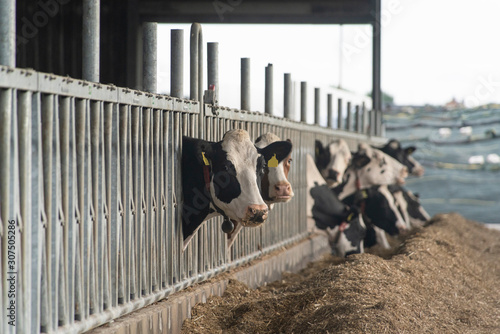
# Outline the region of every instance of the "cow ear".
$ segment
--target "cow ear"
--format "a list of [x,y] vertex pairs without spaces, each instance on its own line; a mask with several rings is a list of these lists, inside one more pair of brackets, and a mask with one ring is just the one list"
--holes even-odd
[[404,150],[405,154],[405,155],[409,155],[413,154],[416,150],[416,147],[415,146],[411,146],[409,147]]
[[195,139],[195,152],[196,158],[199,163],[199,164],[208,166],[212,164],[212,162],[214,155],[214,146],[216,143],[199,139]]
[[317,159],[319,156],[323,155],[324,151],[324,148],[322,144],[319,140],[315,140],[315,155]]
[[291,142],[287,141],[276,141],[261,149],[257,148],[258,152],[263,155],[267,164],[272,159],[277,159],[278,163],[284,160],[291,153],[292,147]]
[[352,165],[355,169],[359,169],[367,165],[371,160],[366,154],[360,154],[358,153],[353,156],[351,161]]

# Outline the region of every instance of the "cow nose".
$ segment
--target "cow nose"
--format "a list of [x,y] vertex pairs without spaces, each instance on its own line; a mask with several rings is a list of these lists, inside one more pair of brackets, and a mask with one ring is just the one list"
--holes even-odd
[[279,184],[275,185],[275,188],[277,196],[290,196],[291,188],[291,187],[290,183],[285,183],[283,184]]
[[262,223],[267,219],[268,213],[268,208],[266,204],[260,205],[252,204],[254,205],[249,205],[247,209],[247,215],[246,215],[248,220],[254,223]]
[[329,171],[328,178],[335,180],[337,180],[339,173],[338,171],[331,169]]

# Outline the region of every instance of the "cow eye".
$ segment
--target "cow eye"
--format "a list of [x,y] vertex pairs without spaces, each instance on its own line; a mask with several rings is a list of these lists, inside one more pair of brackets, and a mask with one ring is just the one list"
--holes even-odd
[[293,160],[294,159],[289,159],[288,162],[288,164],[291,164]]
[[229,166],[228,165],[224,165],[224,169],[227,173],[229,170]]

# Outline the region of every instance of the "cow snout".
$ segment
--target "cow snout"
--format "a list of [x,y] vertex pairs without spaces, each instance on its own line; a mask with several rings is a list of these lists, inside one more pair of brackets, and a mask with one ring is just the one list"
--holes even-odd
[[339,172],[335,170],[331,169],[330,169],[328,173],[328,178],[333,180],[338,181]]
[[264,223],[268,216],[268,209],[267,205],[263,204],[265,205],[251,205],[247,207],[246,214],[246,219],[241,223],[245,226],[250,227],[254,227]]
[[282,199],[286,200],[290,198],[292,195],[291,187],[290,183],[286,182],[278,184],[276,184],[275,187],[276,196],[275,194],[276,199]]

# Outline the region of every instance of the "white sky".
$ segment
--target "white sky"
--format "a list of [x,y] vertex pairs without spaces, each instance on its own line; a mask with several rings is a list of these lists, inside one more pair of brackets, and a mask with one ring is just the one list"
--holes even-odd
[[[500,4],[500,0],[382,0],[382,89],[393,96],[398,104],[442,104],[454,98],[465,101],[468,106],[500,101]],[[219,104],[231,107],[240,107],[240,58],[251,57],[251,109],[262,111],[264,107],[264,82],[265,66],[272,62],[274,69],[274,107],[277,114],[282,113],[283,97],[283,73],[291,73],[294,81],[307,81],[309,90],[308,101],[312,113],[315,87],[321,87],[322,103],[326,103],[326,93],[341,80],[342,87],[364,95],[371,90],[371,27],[363,25],[345,25],[341,28],[337,25],[240,25],[204,24],[202,28],[206,54],[206,42],[219,42]],[[185,63],[184,79],[185,95],[189,96],[189,24],[159,25],[158,73],[159,93],[170,93],[170,29],[184,29],[185,43],[184,47]]]

